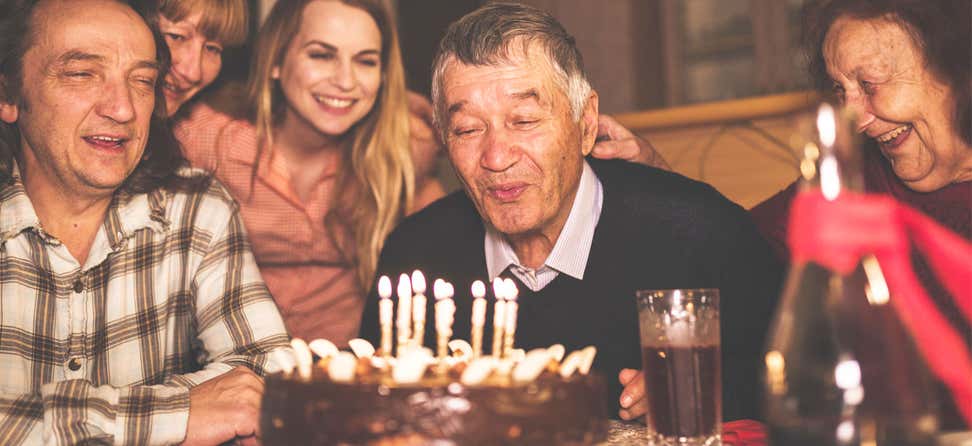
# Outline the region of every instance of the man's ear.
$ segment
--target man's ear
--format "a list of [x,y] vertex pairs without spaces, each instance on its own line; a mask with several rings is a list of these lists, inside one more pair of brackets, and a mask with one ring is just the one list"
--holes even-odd
[[585,157],[591,153],[593,149],[596,140],[598,128],[599,100],[597,92],[592,89],[584,107],[580,122],[582,134],[582,152]]
[[0,74],[0,120],[1,120],[9,124],[13,124],[17,121],[19,110],[15,102],[11,99],[7,93],[7,85],[6,78]]

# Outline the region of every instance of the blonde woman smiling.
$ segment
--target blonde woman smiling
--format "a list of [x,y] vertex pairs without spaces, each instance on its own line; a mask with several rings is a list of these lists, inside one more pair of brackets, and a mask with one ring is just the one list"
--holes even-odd
[[378,0],[277,1],[257,39],[247,92],[250,116],[239,120],[204,106],[195,107],[176,129],[192,164],[211,170],[236,196],[260,269],[292,335],[304,338],[327,338],[341,346],[357,334],[360,315],[384,239],[401,217],[442,195],[441,185],[429,177],[438,146],[434,144],[410,144],[408,100],[396,31],[387,11]]

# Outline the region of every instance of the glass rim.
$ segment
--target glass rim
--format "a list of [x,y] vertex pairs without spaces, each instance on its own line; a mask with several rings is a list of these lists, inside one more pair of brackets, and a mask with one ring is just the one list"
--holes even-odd
[[704,299],[708,305],[714,305],[719,306],[721,301],[719,288],[673,288],[669,289],[640,289],[635,291],[635,301],[639,306],[651,304],[652,300],[657,302],[657,297],[666,298],[670,298],[677,290],[682,292],[681,300],[695,302],[699,302]]

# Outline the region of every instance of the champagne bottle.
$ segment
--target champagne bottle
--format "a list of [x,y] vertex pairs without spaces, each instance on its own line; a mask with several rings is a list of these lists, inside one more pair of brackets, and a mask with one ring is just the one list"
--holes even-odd
[[[807,261],[791,264],[778,311],[771,327],[765,361],[765,418],[769,426],[771,445],[776,446],[900,446],[933,446],[938,424],[936,399],[930,376],[910,337],[894,312],[877,262],[873,256],[866,256],[851,274],[842,274],[817,263]],[[849,191],[864,191],[860,171],[860,156],[848,117],[837,114],[829,104],[823,104],[817,112],[815,129],[805,147],[801,170],[804,190],[817,189],[830,201]]]

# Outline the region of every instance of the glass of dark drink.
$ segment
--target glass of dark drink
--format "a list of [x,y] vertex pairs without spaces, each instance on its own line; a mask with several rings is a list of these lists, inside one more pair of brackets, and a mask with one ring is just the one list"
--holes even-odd
[[639,317],[645,387],[648,404],[647,425],[651,444],[655,446],[721,446],[721,378],[719,308],[719,291],[715,289],[671,289],[667,290],[641,290],[636,293]]

